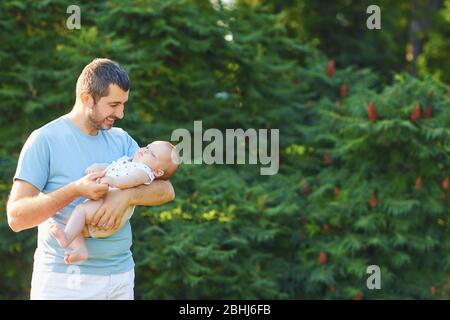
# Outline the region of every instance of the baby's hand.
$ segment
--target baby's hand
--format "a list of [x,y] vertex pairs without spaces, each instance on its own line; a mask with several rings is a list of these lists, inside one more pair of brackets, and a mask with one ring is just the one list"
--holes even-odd
[[85,174],[88,174],[101,171],[106,169],[106,168],[108,164],[101,164],[95,163],[90,166],[85,170]]
[[99,183],[104,183],[110,185],[114,184],[113,183],[113,178],[109,176],[106,176],[102,177],[99,181]]
[[96,166],[97,165],[93,165],[89,166],[85,171],[85,174],[88,174],[93,173],[99,171]]

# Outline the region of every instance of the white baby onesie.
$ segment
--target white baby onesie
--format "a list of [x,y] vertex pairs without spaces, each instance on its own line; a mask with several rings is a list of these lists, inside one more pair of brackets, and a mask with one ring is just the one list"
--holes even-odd
[[112,162],[106,169],[106,176],[116,177],[127,176],[131,169],[137,168],[141,169],[147,173],[149,180],[144,184],[150,184],[155,178],[155,177],[152,171],[148,166],[143,163],[137,162],[133,162],[131,157],[124,156]]

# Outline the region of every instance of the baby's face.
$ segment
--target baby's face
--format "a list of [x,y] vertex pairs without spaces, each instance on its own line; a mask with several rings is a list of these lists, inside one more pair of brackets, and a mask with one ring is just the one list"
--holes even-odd
[[134,156],[133,160],[144,163],[148,166],[155,171],[162,168],[164,163],[171,160],[171,154],[170,150],[164,143],[158,142],[153,142],[145,147],[138,149]]

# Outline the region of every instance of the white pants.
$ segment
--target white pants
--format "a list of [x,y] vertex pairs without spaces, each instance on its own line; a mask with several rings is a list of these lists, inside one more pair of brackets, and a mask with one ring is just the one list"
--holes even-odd
[[76,274],[78,273],[63,273],[36,271],[33,272],[30,296],[31,300],[134,300],[134,268],[129,271],[124,273],[108,275]]

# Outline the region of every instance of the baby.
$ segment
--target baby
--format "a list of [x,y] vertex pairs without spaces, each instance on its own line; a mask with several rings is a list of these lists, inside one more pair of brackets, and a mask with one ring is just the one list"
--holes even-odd
[[[138,149],[133,158],[124,156],[110,164],[94,164],[86,169],[86,173],[96,172],[106,170],[105,176],[99,179],[98,183],[106,183],[111,187],[122,189],[130,188],[144,184],[149,184],[155,179],[167,179],[175,173],[178,168],[179,161],[173,145],[165,141],[156,141],[143,148]],[[86,236],[97,238],[110,236],[114,232],[100,229],[89,224],[94,215],[103,203],[103,199],[95,200],[88,200],[77,206],[76,206],[71,215],[64,230],[56,223],[53,223],[50,228],[50,233],[54,236],[61,247],[66,248],[70,245],[73,251],[66,251],[64,260],[67,264],[88,259],[88,252],[84,238]],[[134,211],[134,206],[127,209],[120,224],[119,229],[130,219]]]

